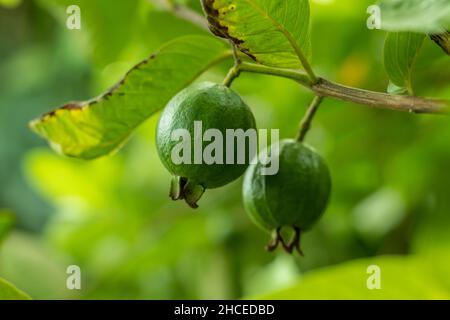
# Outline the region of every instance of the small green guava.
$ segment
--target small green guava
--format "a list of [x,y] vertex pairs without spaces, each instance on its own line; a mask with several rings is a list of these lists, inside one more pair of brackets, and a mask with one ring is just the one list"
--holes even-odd
[[[279,172],[274,175],[262,175],[261,171],[263,167],[262,163],[253,164],[249,167],[244,178],[243,191],[243,196],[245,208],[252,220],[265,231],[273,233],[273,242],[267,246],[267,250],[274,251],[281,242],[284,249],[291,254],[295,247],[300,254],[303,254],[300,247],[300,233],[309,229],[317,222],[326,209],[331,189],[331,180],[329,170],[322,157],[307,145],[293,140],[282,140],[278,148],[272,149],[272,158],[279,156]],[[282,227],[291,227],[295,233],[290,243],[286,243],[281,236]]]
[[[197,202],[207,188],[216,188],[226,185],[241,176],[245,171],[250,161],[240,164],[236,159],[237,151],[247,153],[249,145],[245,144],[246,150],[237,150],[240,144],[236,143],[230,151],[227,139],[227,132],[231,130],[235,131],[240,129],[246,132],[251,129],[256,131],[256,121],[250,109],[239,95],[226,86],[209,82],[202,82],[188,87],[175,96],[168,104],[162,113],[156,130],[156,144],[159,155],[164,165],[173,176],[170,195],[173,200],[179,200],[184,199],[192,208],[198,208]],[[205,154],[208,150],[214,161],[205,159]],[[176,157],[188,160],[181,162],[174,158],[174,152]],[[179,136],[180,130],[184,131],[185,135]],[[200,123],[202,132],[197,132]],[[208,131],[213,134],[206,138]],[[227,155],[231,150],[233,155]],[[214,144],[213,152],[210,148]]]

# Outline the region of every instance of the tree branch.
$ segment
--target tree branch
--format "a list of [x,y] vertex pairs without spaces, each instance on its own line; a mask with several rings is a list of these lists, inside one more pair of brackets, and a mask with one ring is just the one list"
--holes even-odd
[[446,114],[450,113],[450,101],[409,96],[401,96],[349,87],[320,78],[316,84],[312,83],[307,74],[297,70],[276,68],[245,62],[237,66],[242,72],[247,72],[271,75],[292,79],[314,92],[317,96],[332,97],[336,99],[368,106],[407,112],[437,114]]
[[[450,101],[416,97],[412,96],[401,96],[371,91],[349,87],[320,78],[316,78],[314,74],[310,72],[306,73],[293,69],[285,69],[269,67],[257,64],[240,61],[231,69],[223,83],[230,86],[232,82],[243,71],[247,72],[265,74],[283,77],[292,79],[314,92],[317,96],[330,97],[340,100],[375,107],[387,109],[417,113],[444,114],[450,113]],[[209,30],[208,24],[204,17],[188,7],[174,3],[172,0],[148,0],[151,2],[167,9],[177,16],[194,24],[205,30]]]
[[349,87],[340,84],[334,83],[324,79],[320,79],[318,83],[311,88],[316,94],[320,94],[326,96],[335,98],[339,100],[356,103],[369,106],[401,111],[417,113],[427,113],[442,114],[450,112],[450,102],[446,100],[442,100],[423,98],[412,96],[406,96],[387,94]]

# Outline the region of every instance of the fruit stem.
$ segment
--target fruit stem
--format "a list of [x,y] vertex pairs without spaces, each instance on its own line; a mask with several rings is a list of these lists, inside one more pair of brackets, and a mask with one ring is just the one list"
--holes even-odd
[[241,72],[239,68],[235,66],[233,66],[229,71],[226,77],[223,82],[223,85],[229,87],[230,87],[235,79],[238,78]]
[[235,45],[231,40],[230,42],[232,49],[234,60],[234,65],[229,71],[226,77],[223,82],[223,85],[229,87],[231,86],[234,80],[240,76],[241,70],[240,65],[241,67],[242,62],[241,58],[239,56],[237,49]]
[[307,134],[311,127],[312,122],[317,111],[319,107],[323,100],[323,98],[324,97],[316,95],[308,108],[308,109],[300,124],[299,130],[296,139],[299,142],[303,142]]

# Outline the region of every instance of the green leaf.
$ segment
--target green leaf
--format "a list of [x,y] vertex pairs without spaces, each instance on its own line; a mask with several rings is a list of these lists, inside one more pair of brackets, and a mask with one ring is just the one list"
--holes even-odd
[[0,300],[30,300],[31,298],[26,294],[12,285],[12,284],[1,278],[0,279]]
[[405,88],[411,95],[413,92],[411,82],[411,76],[413,65],[425,39],[425,35],[416,33],[404,32],[399,32],[397,33],[389,33],[386,39],[384,50],[384,62],[385,68],[392,83],[397,87],[396,91],[402,91],[401,88]]
[[229,39],[244,53],[259,63],[269,66],[287,68],[302,68],[301,57],[309,57],[310,47],[309,22],[310,12],[308,0],[287,0],[283,1],[263,0],[201,0],[209,22],[211,31],[217,36]]
[[438,33],[449,26],[450,26],[450,6],[448,0],[381,0],[379,4],[381,11],[381,25],[382,29],[390,31],[407,31],[427,33]]
[[105,155],[114,151],[124,143],[135,128],[148,118],[164,107],[169,100],[178,92],[188,85],[202,73],[214,64],[229,56],[229,54],[223,43],[210,37],[204,36],[188,36],[171,41],[153,54],[148,58],[131,69],[122,80],[103,94],[98,97],[85,102],[72,102],[44,115],[30,123],[31,128],[37,133],[49,141],[55,150],[68,156],[86,159],[92,159]]
[[[441,280],[441,274],[436,274],[432,265],[424,259],[412,257],[398,257],[392,256],[371,259],[354,261],[340,265],[326,268],[308,273],[296,284],[289,288],[261,297],[255,297],[259,299],[352,299],[450,299],[450,289]],[[367,285],[368,278],[374,273],[368,273],[368,267],[373,265],[378,266],[380,271],[380,280],[381,288],[370,290]]]

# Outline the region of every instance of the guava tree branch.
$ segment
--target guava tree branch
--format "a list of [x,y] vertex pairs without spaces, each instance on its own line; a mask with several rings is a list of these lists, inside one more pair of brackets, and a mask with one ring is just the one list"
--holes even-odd
[[[450,113],[450,101],[409,96],[404,96],[394,95],[350,87],[335,83],[322,78],[312,77],[306,73],[293,69],[285,69],[269,67],[253,63],[243,62],[239,60],[230,71],[223,83],[228,86],[243,72],[247,72],[265,74],[288,78],[296,81],[316,94],[316,96],[327,97],[331,97],[340,100],[373,107],[416,113],[442,114],[446,114]],[[164,7],[175,15],[196,25],[206,30],[209,30],[207,22],[204,17],[188,7],[175,3],[171,0],[148,0],[151,2],[160,6]]]
[[300,84],[314,92],[317,96],[326,97],[331,97],[340,100],[359,104],[374,107],[414,113],[443,114],[450,114],[450,101],[410,96],[402,96],[383,93],[345,86],[319,77],[317,83],[312,83],[307,74],[299,70],[275,68],[247,62],[243,62],[233,67],[240,69],[234,71],[236,75],[242,72],[246,72],[272,75],[291,79],[296,81]]
[[321,94],[325,96],[332,97],[341,100],[369,106],[414,113],[447,114],[450,112],[450,101],[410,96],[402,96],[376,92],[360,89],[345,86],[340,84],[334,83],[324,79],[320,79],[318,83],[310,88],[317,94]]

